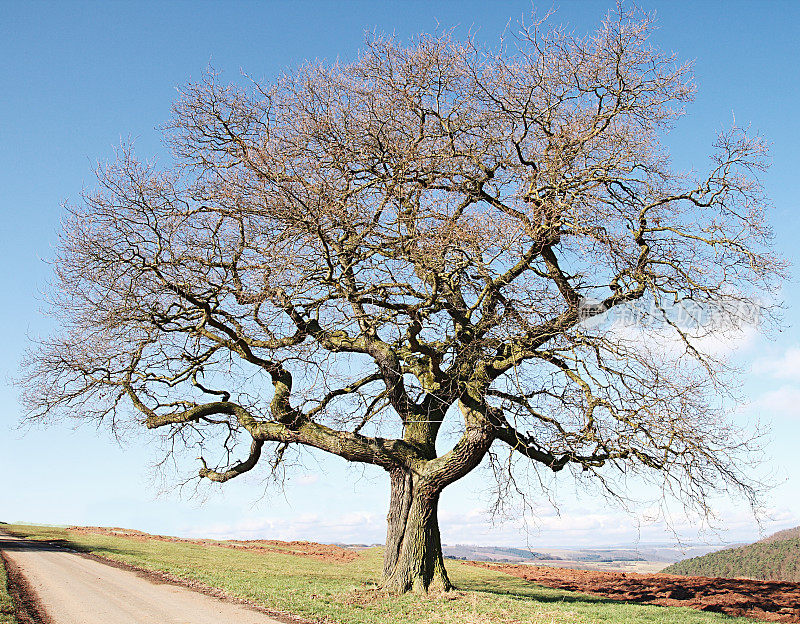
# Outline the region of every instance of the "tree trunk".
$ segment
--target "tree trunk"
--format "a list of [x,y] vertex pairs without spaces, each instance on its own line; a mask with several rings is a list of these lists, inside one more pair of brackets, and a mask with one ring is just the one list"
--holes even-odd
[[440,490],[421,483],[411,473],[398,469],[390,472],[391,482],[391,492],[383,575],[383,588],[401,593],[413,590],[417,592],[446,591],[452,588],[444,566],[438,523],[437,510]]

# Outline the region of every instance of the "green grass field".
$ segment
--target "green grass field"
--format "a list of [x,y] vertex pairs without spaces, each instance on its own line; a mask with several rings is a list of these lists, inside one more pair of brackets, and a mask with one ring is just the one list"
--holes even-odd
[[1,558],[0,558],[0,624],[16,624],[16,619],[14,616],[14,611],[12,602],[8,592],[6,571]]
[[221,589],[229,595],[249,600],[275,611],[287,612],[319,622],[349,624],[523,624],[574,624],[597,623],[640,624],[744,624],[753,620],[697,611],[686,608],[670,608],[621,602],[537,586],[506,574],[449,561],[447,570],[459,590],[442,596],[386,595],[375,589],[381,563],[381,550],[376,548],[363,551],[357,559],[349,563],[328,563],[305,557],[280,553],[239,551],[221,547],[70,532],[62,528],[13,525],[5,528],[16,534],[36,539],[64,540],[76,549],[143,568],[167,573]]

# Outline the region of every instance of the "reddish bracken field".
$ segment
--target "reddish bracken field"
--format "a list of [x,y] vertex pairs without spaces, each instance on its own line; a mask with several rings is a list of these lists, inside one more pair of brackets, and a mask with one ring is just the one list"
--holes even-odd
[[107,535],[132,539],[187,543],[253,551],[288,554],[308,557],[323,561],[334,562],[349,562],[358,557],[357,552],[337,546],[305,541],[251,540],[229,540],[187,539],[161,535],[154,535],[135,530],[112,527],[83,527],[71,526],[68,531],[79,533]]
[[472,562],[472,565],[498,570],[544,586],[596,595],[623,601],[633,601],[665,606],[681,606],[768,621],[800,623],[800,583],[758,581],[758,580],[693,577],[663,574],[617,573],[534,566]]

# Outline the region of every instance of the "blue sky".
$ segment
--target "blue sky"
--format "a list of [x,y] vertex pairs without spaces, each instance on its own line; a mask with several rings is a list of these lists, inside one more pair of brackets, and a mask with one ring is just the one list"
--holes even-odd
[[[308,59],[353,59],[369,30],[395,34],[401,39],[439,28],[476,31],[478,39],[493,44],[509,20],[530,12],[531,2],[335,2],[0,2],[0,253],[3,257],[0,272],[0,473],[4,478],[0,503],[0,520],[115,525],[171,534],[315,539],[323,541],[381,542],[389,488],[381,471],[347,466],[339,459],[313,455],[291,478],[285,490],[265,489],[264,476],[249,475],[219,488],[204,488],[194,497],[156,479],[150,467],[155,459],[145,433],[118,443],[106,431],[59,422],[46,429],[18,430],[20,411],[9,378],[14,375],[30,335],[48,332],[48,323],[39,312],[49,272],[46,260],[56,242],[63,200],[76,197],[83,186],[91,186],[93,163],[110,158],[119,141],[134,138],[138,155],[170,162],[155,128],[166,120],[178,86],[199,77],[210,64],[234,80],[241,71],[265,80]],[[758,130],[771,142],[773,166],[763,179],[773,202],[777,249],[796,264],[800,261],[797,188],[800,177],[800,69],[800,2],[640,2],[643,9],[656,11],[659,27],[653,42],[683,59],[694,59],[699,93],[667,141],[678,167],[702,166],[717,131],[735,122]],[[772,515],[767,531],[800,523],[800,293],[795,270],[784,290],[785,328],[770,340],[752,331],[729,350],[748,373],[744,392],[749,400],[738,416],[745,421],[758,417],[773,428],[766,460],[776,486],[768,500]],[[440,515],[444,542],[554,546],[605,544],[669,539],[660,522],[640,525],[623,512],[610,509],[605,501],[560,482],[561,516],[542,498],[538,514],[527,526],[516,520],[493,526],[486,515],[486,474],[479,472],[445,492]],[[612,5],[611,1],[561,1],[553,21],[567,23],[580,33],[590,29]],[[744,540],[758,537],[758,527],[739,502],[719,501],[722,539]],[[693,523],[682,521],[675,526],[683,537],[695,537]]]

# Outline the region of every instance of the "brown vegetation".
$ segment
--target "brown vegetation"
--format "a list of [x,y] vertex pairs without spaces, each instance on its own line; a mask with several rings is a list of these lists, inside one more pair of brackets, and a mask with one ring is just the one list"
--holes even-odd
[[792,528],[781,530],[758,541],[758,543],[769,543],[778,542],[790,539],[800,539],[800,526]]
[[345,563],[352,561],[358,557],[358,552],[337,546],[305,541],[255,540],[220,540],[180,538],[171,536],[155,535],[136,530],[113,527],[88,527],[71,526],[66,530],[77,533],[107,535],[142,540],[155,540],[169,542],[176,542],[252,551],[266,551],[308,557],[322,561]]
[[754,581],[743,579],[728,579],[657,574],[618,573],[519,565],[497,564],[473,562],[474,565],[504,572],[532,582],[550,587],[598,595],[617,600],[634,601],[664,606],[681,606],[776,622],[800,622],[800,583]]

